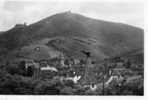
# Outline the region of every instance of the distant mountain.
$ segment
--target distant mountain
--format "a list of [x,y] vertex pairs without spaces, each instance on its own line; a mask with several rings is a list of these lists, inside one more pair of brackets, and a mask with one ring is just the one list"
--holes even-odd
[[[103,60],[101,59],[117,56],[119,56],[136,50],[139,49],[143,51],[144,41],[144,33],[143,29],[128,25],[120,23],[116,23],[105,21],[90,18],[77,14],[69,12],[66,12],[57,14],[54,15],[49,17],[28,26],[15,27],[7,31],[2,34],[0,34],[0,49],[1,47],[0,54],[2,56],[8,56],[9,59],[21,53],[33,51],[36,47],[40,47],[41,44],[41,48],[45,47],[44,53],[46,53],[50,56],[55,53],[56,54],[60,52],[61,52],[69,56],[76,57],[82,57],[86,56],[80,51],[87,51],[91,52],[91,57],[98,60]],[[23,47],[27,48],[31,46],[31,47],[35,47],[33,48],[27,50]],[[23,56],[30,56],[31,58],[30,54],[26,53],[27,54]],[[34,45],[38,45],[39,46],[34,46]],[[49,48],[49,50],[46,49]],[[32,52],[33,53],[37,51]]]

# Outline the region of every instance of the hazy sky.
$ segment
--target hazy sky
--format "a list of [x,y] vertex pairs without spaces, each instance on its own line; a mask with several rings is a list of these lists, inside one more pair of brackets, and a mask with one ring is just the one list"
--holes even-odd
[[15,1],[9,0],[1,0],[4,2],[0,2],[0,31],[8,30],[8,29],[12,28],[15,24],[19,23],[23,23],[25,22],[28,24],[38,21],[53,14],[62,12],[69,11],[69,10],[74,13],[78,13],[92,18],[101,19],[109,21],[120,22],[136,26],[143,28],[144,26],[144,10],[143,3],[141,2],[94,2],[96,1],[89,2],[91,1],[83,2],[73,2],[69,2],[60,0],[56,0],[51,2],[41,2],[33,0],[27,1],[29,0],[23,1],[19,0]]

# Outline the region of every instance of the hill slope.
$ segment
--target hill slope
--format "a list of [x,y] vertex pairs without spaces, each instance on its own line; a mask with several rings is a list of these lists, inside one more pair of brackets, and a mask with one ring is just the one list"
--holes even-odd
[[[53,48],[58,51],[63,52],[67,55],[73,56],[82,57],[84,56],[82,52],[81,51],[83,50],[92,52],[91,53],[93,58],[100,60],[104,59],[105,58],[115,56],[119,56],[128,52],[131,52],[137,49],[142,49],[143,51],[143,39],[144,37],[143,30],[139,28],[124,24],[118,23],[109,22],[105,21],[88,18],[84,16],[81,15],[68,12],[64,12],[64,13],[57,14],[44,19],[31,25],[18,28],[14,28],[5,32],[6,33],[0,34],[0,49],[1,47],[0,54],[1,56],[6,55],[12,55],[12,52],[19,52],[22,50],[22,47],[36,44],[40,44],[45,46],[49,48]],[[15,53],[14,54],[13,56],[15,56]],[[28,51],[23,51],[26,52]]]

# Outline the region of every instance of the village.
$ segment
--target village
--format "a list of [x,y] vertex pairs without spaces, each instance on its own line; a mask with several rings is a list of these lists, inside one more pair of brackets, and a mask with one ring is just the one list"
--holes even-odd
[[[43,59],[39,61],[38,61],[31,59],[24,59],[18,63],[21,63],[21,66],[24,66],[24,75],[22,75],[26,77],[30,77],[34,80],[51,80],[57,78],[55,77],[59,77],[60,81],[71,81],[75,84],[77,84],[81,85],[82,88],[85,88],[91,91],[96,91],[97,89],[101,89],[104,94],[104,89],[112,85],[115,85],[121,87],[126,83],[130,82],[131,81],[139,79],[143,79],[143,68],[140,67],[143,65],[138,65],[134,64],[127,59],[123,59],[119,57],[117,57],[113,59],[105,59],[103,62],[99,63],[96,62],[92,60],[89,53],[88,52],[84,54],[86,54],[86,58],[84,59],[71,58],[67,57],[64,55],[63,54],[58,57],[50,59]],[[132,68],[136,71],[134,71],[130,68]]]

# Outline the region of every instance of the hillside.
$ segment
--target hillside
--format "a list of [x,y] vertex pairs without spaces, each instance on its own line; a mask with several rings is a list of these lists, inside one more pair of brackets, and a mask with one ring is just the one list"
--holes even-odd
[[[144,37],[143,29],[128,25],[119,23],[116,23],[99,20],[90,18],[77,14],[69,12],[65,12],[63,13],[56,14],[54,15],[49,17],[28,26],[20,27],[15,27],[7,31],[2,34],[0,34],[0,49],[1,47],[0,53],[1,59],[4,55],[5,56],[9,59],[15,57],[18,53],[31,52],[27,50],[31,50],[35,49],[33,48],[26,50],[25,51],[23,47],[30,47],[30,45],[41,45],[46,48],[44,49],[48,49],[51,51],[58,51],[54,53],[56,54],[58,52],[62,52],[69,56],[84,57],[83,53],[81,51],[83,50],[91,52],[92,56],[92,58],[94,58],[98,60],[102,60],[105,58],[116,56],[119,56],[142,48],[143,51]],[[46,52],[50,54],[47,50],[43,50],[45,54]],[[41,54],[42,56],[42,50],[41,52],[40,50]],[[27,56],[29,55],[24,55]]]

